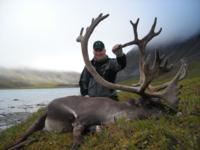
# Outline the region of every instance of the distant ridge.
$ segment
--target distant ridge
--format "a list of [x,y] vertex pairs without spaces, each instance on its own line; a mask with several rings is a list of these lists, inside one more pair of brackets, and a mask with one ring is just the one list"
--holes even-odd
[[1,67],[0,68],[0,88],[35,88],[50,87],[54,87],[73,86],[77,86],[80,75],[79,73],[75,72],[62,72],[46,71],[42,71],[30,69],[9,69]]

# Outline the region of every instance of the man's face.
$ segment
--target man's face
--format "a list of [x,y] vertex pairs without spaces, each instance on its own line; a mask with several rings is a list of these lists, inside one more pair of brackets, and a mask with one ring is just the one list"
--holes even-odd
[[106,50],[104,49],[100,49],[102,50],[99,49],[97,50],[93,50],[94,56],[96,60],[100,60],[104,58],[105,58],[106,54]]

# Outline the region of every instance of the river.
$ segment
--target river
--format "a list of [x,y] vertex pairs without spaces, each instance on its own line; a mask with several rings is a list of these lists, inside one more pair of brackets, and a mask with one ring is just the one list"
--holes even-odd
[[36,111],[41,107],[42,107],[46,106],[49,102],[56,98],[72,95],[80,95],[79,88],[48,88],[46,89],[8,89],[0,90],[0,131],[12,125],[20,122],[26,118],[27,118],[28,114],[29,114]]

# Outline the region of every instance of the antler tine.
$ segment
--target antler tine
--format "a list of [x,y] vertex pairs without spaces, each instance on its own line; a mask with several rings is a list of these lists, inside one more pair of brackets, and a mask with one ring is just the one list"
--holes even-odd
[[154,22],[150,30],[151,33],[154,33],[157,22],[157,17],[155,17]]
[[156,73],[156,68],[157,66],[158,75],[162,75],[160,74],[168,72],[172,69],[173,65],[172,64],[168,64],[169,57],[165,56],[163,56],[161,57],[157,49],[156,51],[154,64],[152,68],[153,70],[154,68]]
[[[90,36],[97,25],[103,20],[109,16],[109,14],[107,14],[103,16],[102,12],[101,14],[98,14],[100,15],[96,18],[94,19],[93,17],[93,22],[92,20],[90,27],[89,25],[88,30],[85,34],[86,35]],[[90,38],[88,37],[87,37],[88,39]]]
[[187,73],[187,65],[184,59],[182,59],[181,62],[181,66],[179,70],[175,76],[172,80],[172,82],[176,82],[182,80],[186,77]]
[[106,15],[100,14],[97,18],[93,19],[90,26],[88,27],[80,42],[81,42],[81,47],[84,60],[85,64],[85,65],[87,69],[98,83],[108,88],[112,89],[125,90],[123,91],[133,92],[139,94],[139,89],[135,87],[132,87],[124,85],[116,84],[109,82],[104,79],[97,73],[95,69],[92,65],[89,59],[88,50],[88,41],[92,33],[97,25],[103,20],[109,16],[109,14]]
[[82,38],[82,33],[83,35],[84,28],[82,27],[79,35],[76,40],[77,42],[81,42]]
[[169,64],[169,58],[166,56],[163,60],[163,61],[160,66],[160,73],[162,73],[169,72],[173,67],[173,65],[171,64]]
[[135,41],[138,42],[138,37],[137,28],[139,21],[139,17],[136,22],[137,23],[133,23],[131,20],[130,22],[133,28],[134,33]]
[[161,57],[158,49],[156,49],[155,52],[155,56],[156,60],[154,61],[158,61],[160,64],[161,62],[162,57]]
[[138,37],[137,28],[139,21],[139,17],[136,22],[137,23],[133,23],[131,19],[130,22],[133,28],[134,36],[134,40],[121,45],[121,49],[122,48],[132,45],[137,44],[137,46],[139,41]]
[[[101,12],[97,18],[99,18],[103,16],[103,12],[102,14]],[[108,13],[107,15],[109,15]],[[106,16],[106,15],[105,14],[105,16]]]
[[92,18],[91,25],[94,21],[94,18]]
[[149,41],[154,37],[160,34],[162,30],[162,28],[159,28],[161,29],[157,32],[155,32],[155,28],[157,23],[157,17],[155,17],[154,22],[149,32],[142,40],[144,42],[144,46],[146,46]]
[[157,32],[155,32],[155,28],[157,23],[157,17],[155,17],[154,22],[150,31],[150,33],[154,33],[155,37],[156,35],[157,37],[158,33],[159,35],[162,30],[162,28],[159,28],[161,29]]
[[156,48],[155,52],[154,56],[155,54],[154,58],[155,56],[153,64],[152,69],[154,69],[160,65],[161,64],[161,60],[162,60],[160,56],[159,52]]
[[82,35],[84,30],[83,26],[80,32],[81,37]]

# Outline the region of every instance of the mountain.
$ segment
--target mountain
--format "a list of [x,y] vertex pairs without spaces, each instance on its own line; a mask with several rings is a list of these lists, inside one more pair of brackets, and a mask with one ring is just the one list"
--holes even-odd
[[30,69],[14,69],[0,68],[0,88],[28,88],[49,87],[53,87],[72,86],[76,86],[78,83],[78,79],[79,81],[80,74],[75,72],[60,72],[46,71],[42,71]]
[[182,42],[169,44],[165,46],[161,46],[158,48],[162,50],[162,53],[167,54],[171,56],[171,61],[176,62],[183,58],[186,59],[189,64],[196,62],[200,62],[199,55],[200,57],[200,32],[192,37]]
[[[186,61],[189,66],[192,64],[196,63],[200,63],[200,31],[199,33],[195,35],[184,41],[178,42],[178,40],[170,43],[162,43],[155,45],[153,45],[147,48],[147,54],[154,54],[152,53],[156,50],[154,49],[158,49],[162,56],[163,55],[169,56],[169,62],[175,65],[175,66],[179,64],[178,62],[182,59],[186,60]],[[139,53],[137,48],[132,48],[127,54],[127,65],[125,69],[120,72],[119,73],[117,77],[117,81],[123,80],[129,78],[134,78],[132,77],[138,75],[138,65]]]

